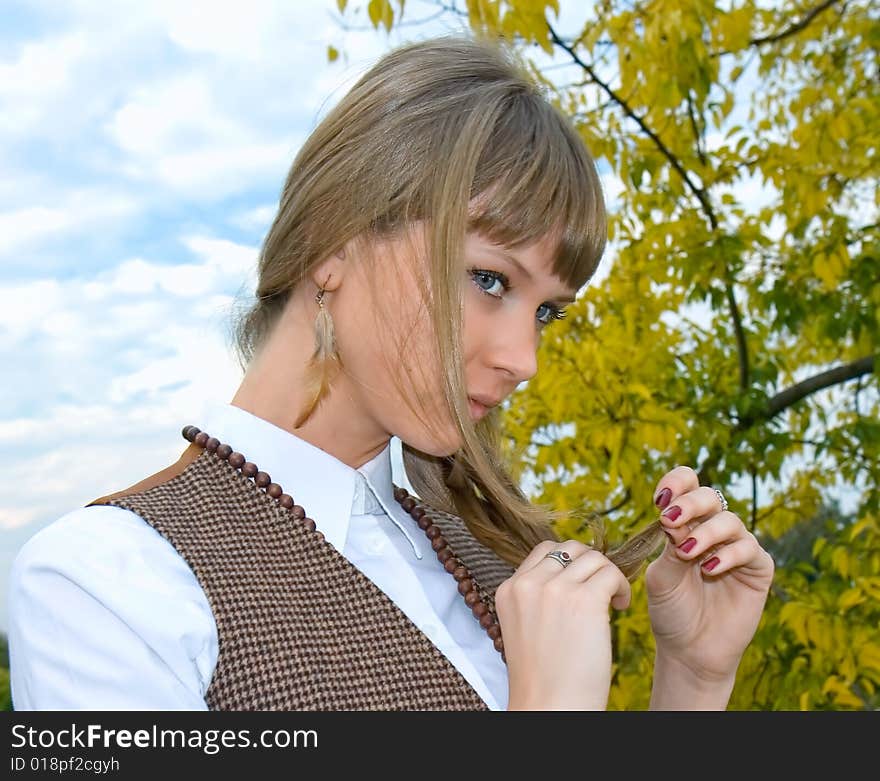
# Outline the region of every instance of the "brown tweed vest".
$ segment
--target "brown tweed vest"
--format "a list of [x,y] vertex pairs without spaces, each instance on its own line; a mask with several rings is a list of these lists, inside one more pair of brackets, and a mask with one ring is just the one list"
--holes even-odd
[[[219,637],[218,659],[205,699],[211,710],[485,710],[489,708],[463,676],[381,589],[337,551],[247,478],[216,455],[191,445],[177,463],[126,490],[96,500],[90,504],[108,504],[134,511],[171,543],[193,570],[211,606]],[[428,511],[455,554],[470,571],[480,596],[494,615],[494,591],[515,569],[474,538],[461,518],[429,507]],[[284,486],[295,498],[297,486]],[[322,519],[314,518],[319,532]]]

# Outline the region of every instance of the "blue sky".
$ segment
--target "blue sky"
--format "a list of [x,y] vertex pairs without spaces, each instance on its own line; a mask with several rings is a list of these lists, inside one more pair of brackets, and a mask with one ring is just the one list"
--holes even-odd
[[[399,43],[459,29],[462,21],[450,15],[385,34],[350,16],[344,30],[333,0],[252,0],[241,2],[154,0],[147,2],[0,0],[0,364],[2,368],[0,419],[0,630],[6,631],[8,571],[16,551],[41,527],[100,496],[126,487],[174,462],[185,446],[179,429],[199,420],[207,403],[229,401],[242,375],[226,339],[234,312],[252,293],[257,252],[274,213],[287,170],[304,139],[361,74],[389,49]],[[562,3],[557,29],[565,35],[580,29],[587,14],[582,3]],[[757,208],[766,195],[760,182],[751,181],[737,189],[741,201]],[[436,5],[407,0],[407,19],[420,20],[436,14]],[[600,167],[608,205],[613,208],[621,183]],[[405,486],[396,439],[392,446],[395,481]],[[325,57],[330,43],[347,56],[330,65]],[[570,81],[564,67],[545,72],[558,83]],[[613,245],[593,282],[602,280],[613,258]],[[544,65],[543,52],[531,47],[527,56]]]
[[[287,169],[304,138],[362,71],[399,39],[370,32],[346,32],[338,25],[335,1],[263,3],[173,2],[3,2],[0,6],[0,355],[3,369],[0,422],[0,572],[3,594],[0,628],[6,631],[6,587],[11,560],[23,542],[45,524],[105,493],[125,487],[175,460],[185,445],[179,428],[199,419],[203,404],[230,399],[241,375],[225,338],[235,303],[252,292],[256,252],[273,215]],[[348,60],[326,63],[326,45],[331,42],[347,51]]]
[[[63,514],[105,494],[125,487],[175,461],[185,445],[179,433],[182,425],[198,421],[206,403],[229,400],[242,376],[226,339],[235,308],[252,293],[257,251],[273,215],[289,165],[306,136],[362,73],[393,45],[461,28],[453,16],[386,34],[350,17],[346,21],[359,29],[342,29],[334,0],[228,3],[202,0],[141,2],[0,0],[0,360],[3,370],[0,422],[0,630],[6,631],[8,573],[14,555],[28,537]],[[437,6],[407,2],[407,18],[422,19],[435,13]],[[325,49],[332,43],[346,56],[328,64]]]

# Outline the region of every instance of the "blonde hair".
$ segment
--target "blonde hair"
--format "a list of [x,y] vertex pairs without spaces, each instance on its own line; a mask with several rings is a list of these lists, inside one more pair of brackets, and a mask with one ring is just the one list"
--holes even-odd
[[[236,325],[236,346],[245,367],[278,319],[289,295],[315,265],[350,242],[364,262],[377,262],[376,243],[407,238],[417,220],[426,226],[423,253],[428,274],[414,274],[435,335],[441,375],[428,380],[441,383],[463,444],[453,455],[440,457],[420,452],[403,441],[403,460],[408,478],[420,500],[461,517],[476,538],[515,567],[539,541],[559,539],[553,527],[563,518],[584,517],[581,510],[557,510],[531,502],[517,485],[515,457],[503,453],[498,407],[475,424],[470,418],[462,359],[461,262],[465,232],[475,231],[506,247],[527,245],[547,235],[554,236],[553,273],[573,290],[584,286],[594,274],[606,244],[606,212],[596,167],[575,128],[543,95],[513,51],[499,41],[457,33],[407,44],[388,52],[368,70],[311,133],[295,157],[284,185],[277,214],[261,247],[256,301]],[[600,530],[598,546],[631,580],[664,537],[658,522],[608,553]],[[413,370],[425,370],[406,361],[406,340],[413,329],[402,329],[403,340],[387,358],[390,375],[412,411]],[[409,386],[399,383],[400,368],[406,372]],[[430,429],[432,417],[421,408],[422,418]]]

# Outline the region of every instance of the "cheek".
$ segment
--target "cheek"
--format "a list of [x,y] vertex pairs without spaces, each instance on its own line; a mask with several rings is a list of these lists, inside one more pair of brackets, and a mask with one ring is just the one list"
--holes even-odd
[[464,308],[462,337],[463,349],[466,364],[478,354],[485,337],[491,325],[491,314],[480,298],[485,298],[484,295],[475,290],[469,290],[464,295]]

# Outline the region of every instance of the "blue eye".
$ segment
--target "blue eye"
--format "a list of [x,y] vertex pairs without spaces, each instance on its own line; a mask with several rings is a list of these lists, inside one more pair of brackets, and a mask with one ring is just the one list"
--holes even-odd
[[[474,268],[468,271],[478,289],[485,294],[499,300],[502,296],[498,293],[489,292],[496,284],[500,284],[503,291],[507,293],[511,288],[508,277],[502,273]],[[551,319],[563,319],[566,315],[566,310],[549,303],[546,303],[541,305],[549,310],[548,319],[538,318],[539,322],[543,325],[547,325]],[[483,286],[483,282],[489,282],[488,288]]]
[[546,306],[549,313],[547,316],[548,320],[543,320],[539,317],[538,319],[545,325],[549,324],[550,320],[561,320],[565,319],[566,311],[552,304],[541,304],[541,306]]
[[496,283],[500,284],[505,292],[509,290],[510,286],[508,278],[503,274],[498,272],[494,272],[476,269],[472,269],[470,272],[478,288],[483,292],[495,298],[500,298],[500,294],[491,293],[479,283],[481,278],[484,281],[489,280],[492,284],[489,285],[490,290]]

